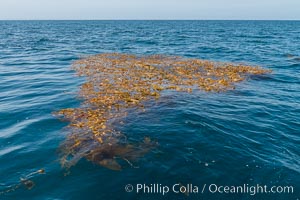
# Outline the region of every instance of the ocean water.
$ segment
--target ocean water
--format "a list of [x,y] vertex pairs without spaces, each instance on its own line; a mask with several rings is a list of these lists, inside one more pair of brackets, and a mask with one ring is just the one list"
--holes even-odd
[[[300,21],[0,21],[0,199],[76,199],[273,199],[300,199]],[[68,131],[64,128],[68,125],[54,117],[51,113],[60,109],[81,106],[76,94],[84,79],[75,76],[75,72],[70,69],[72,62],[84,56],[108,52],[132,53],[141,55],[156,54],[176,55],[193,58],[242,63],[261,66],[273,70],[271,74],[251,78],[236,85],[236,90],[219,93],[196,92],[187,96],[177,93],[171,96],[166,96],[151,105],[145,113],[130,113],[121,131],[134,141],[149,136],[160,144],[157,148],[135,162],[137,169],[125,164],[122,171],[113,171],[91,163],[83,159],[66,175],[59,163],[58,147],[64,140]],[[212,184],[223,186],[258,185],[277,186],[293,186],[293,193],[241,194],[212,193],[207,188]],[[124,188],[128,184],[132,184],[135,190],[136,184],[160,184],[171,188],[176,183],[183,185],[192,184],[199,187],[199,193],[181,194],[170,192],[165,195],[132,191],[127,193]],[[42,168],[46,169],[46,174],[35,174],[29,177],[36,184],[30,191],[22,185],[14,191],[4,192],[20,182],[20,178]],[[204,184],[206,188],[202,191]]]

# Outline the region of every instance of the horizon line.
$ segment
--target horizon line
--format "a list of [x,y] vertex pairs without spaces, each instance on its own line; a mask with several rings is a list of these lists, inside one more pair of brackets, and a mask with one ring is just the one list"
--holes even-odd
[[0,21],[300,21],[300,19],[0,19]]

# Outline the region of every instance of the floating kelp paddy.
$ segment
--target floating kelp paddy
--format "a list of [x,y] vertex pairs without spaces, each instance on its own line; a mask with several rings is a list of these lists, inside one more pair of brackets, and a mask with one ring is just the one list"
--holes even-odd
[[234,89],[236,83],[243,81],[252,75],[258,75],[271,72],[258,66],[251,66],[236,64],[215,62],[204,60],[162,55],[140,56],[127,54],[109,53],[107,54],[101,54],[84,58],[75,62],[72,67],[76,71],[78,75],[86,77],[86,82],[81,86],[78,96],[83,99],[81,107],[77,108],[70,108],[62,109],[54,114],[71,123],[68,126],[68,134],[60,149],[62,154],[61,163],[63,167],[69,168],[77,163],[82,157],[95,163],[113,170],[121,170],[122,167],[119,161],[124,160],[130,165],[134,167],[133,161],[141,157],[149,151],[158,145],[148,137],[138,143],[130,143],[125,134],[116,129],[115,124],[122,125],[129,109],[137,109],[147,112],[147,102],[159,99],[163,91],[171,90],[179,92],[191,93],[198,90],[203,90],[207,92],[223,92]]

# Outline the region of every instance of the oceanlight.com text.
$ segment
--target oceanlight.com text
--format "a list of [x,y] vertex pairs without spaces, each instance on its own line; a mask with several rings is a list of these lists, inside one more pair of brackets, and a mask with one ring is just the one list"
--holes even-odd
[[272,186],[262,185],[258,184],[254,185],[245,184],[233,186],[220,185],[216,184],[202,184],[204,185],[186,184],[184,185],[180,183],[176,183],[172,185],[165,185],[157,183],[149,184],[141,183],[143,184],[128,184],[124,187],[126,192],[132,192],[138,194],[158,194],[165,195],[169,193],[181,194],[203,194],[207,193],[216,194],[248,194],[252,196],[259,194],[294,194],[294,186],[283,186],[277,185]]

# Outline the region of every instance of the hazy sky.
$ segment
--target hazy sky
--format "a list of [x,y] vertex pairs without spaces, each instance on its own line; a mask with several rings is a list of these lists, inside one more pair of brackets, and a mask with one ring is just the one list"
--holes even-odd
[[0,0],[0,19],[300,19],[300,0]]

